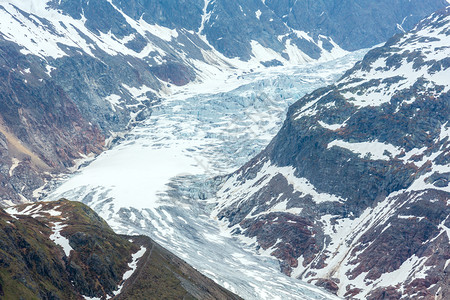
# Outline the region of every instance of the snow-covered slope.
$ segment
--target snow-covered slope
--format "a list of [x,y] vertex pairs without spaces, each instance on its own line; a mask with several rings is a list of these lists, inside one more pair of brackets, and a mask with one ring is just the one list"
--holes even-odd
[[[9,0],[0,2],[2,7],[1,11],[2,21],[0,31],[5,39],[13,42],[23,47],[22,53],[35,55],[45,58],[59,58],[70,55],[75,51],[79,51],[87,55],[97,57],[105,54],[115,56],[130,56],[141,59],[145,59],[150,66],[163,65],[169,61],[173,60],[181,62],[194,69],[196,73],[202,73],[206,63],[223,68],[235,66],[246,69],[262,66],[261,62],[276,60],[280,63],[302,63],[315,60],[302,52],[302,50],[288,39],[279,46],[286,49],[278,51],[265,47],[255,40],[251,44],[251,50],[250,57],[244,61],[234,60],[229,60],[212,47],[201,32],[195,32],[182,27],[171,28],[152,23],[148,23],[143,16],[137,20],[124,13],[123,9],[112,1],[99,1],[76,4],[72,1],[50,1],[46,0],[30,1]],[[336,45],[328,50],[323,49],[321,56],[325,59],[341,56],[344,52]],[[70,3],[75,6],[79,5],[82,12],[79,16],[72,14],[65,3]],[[305,33],[297,32],[319,48],[319,44]],[[96,9],[100,10],[94,15],[91,11]],[[124,30],[114,30],[121,26]]]
[[347,298],[372,299],[390,297],[406,299],[436,297],[441,300],[449,297],[449,268],[450,188],[449,184],[450,118],[450,7],[422,21],[410,32],[394,37],[383,46],[372,50],[336,83],[307,95],[290,107],[287,118],[281,130],[265,150],[228,178],[218,193],[220,201],[215,212],[230,232],[241,237],[261,253],[270,254],[278,258],[285,273],[326,288]]
[[321,34],[331,37],[344,49],[351,51],[372,46],[376,44],[382,43],[395,34],[410,30],[423,18],[448,5],[446,0],[431,1],[415,0],[380,0],[376,1],[368,0],[308,0],[296,1],[274,0],[264,0],[264,4],[271,9],[289,26],[294,29],[299,29],[310,33],[314,35]]

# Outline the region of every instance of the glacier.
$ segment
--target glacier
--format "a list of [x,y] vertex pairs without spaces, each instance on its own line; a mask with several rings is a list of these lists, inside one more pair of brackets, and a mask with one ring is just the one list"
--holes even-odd
[[147,235],[209,277],[224,287],[246,299],[333,299],[337,297],[319,288],[281,274],[278,260],[268,255],[257,255],[245,240],[232,237],[212,215],[216,204],[215,193],[226,175],[240,167],[264,148],[278,131],[283,123],[289,105],[306,94],[322,86],[332,83],[365,54],[366,50],[361,50],[332,61],[293,66],[274,67],[238,75],[232,72],[223,77],[173,88],[153,110],[151,116],[139,124],[109,149],[88,163],[82,164],[74,173],[54,181],[43,200],[56,200],[62,197],[83,202],[95,210],[117,233]]

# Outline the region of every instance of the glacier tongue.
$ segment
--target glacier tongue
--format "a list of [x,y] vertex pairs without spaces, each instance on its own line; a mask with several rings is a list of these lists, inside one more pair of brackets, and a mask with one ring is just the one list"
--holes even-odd
[[305,94],[332,82],[356,61],[361,58],[364,52],[357,52],[334,61],[287,68],[274,68],[241,76],[231,75],[224,81],[218,81],[206,87],[192,85],[170,96],[154,109],[152,116],[134,129],[119,143],[71,176],[46,196],[48,201],[63,198],[85,202],[104,218],[118,233],[147,235],[226,288],[247,299],[329,299],[335,297],[318,288],[283,275],[276,260],[268,256],[258,256],[243,242],[226,234],[217,221],[211,218],[211,212],[215,205],[214,196],[216,186],[220,180],[216,176],[226,174],[236,169],[265,147],[281,126],[288,106]]

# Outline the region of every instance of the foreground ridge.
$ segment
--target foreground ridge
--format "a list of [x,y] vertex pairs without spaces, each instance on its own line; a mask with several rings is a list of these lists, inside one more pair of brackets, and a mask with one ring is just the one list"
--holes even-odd
[[145,236],[134,236],[118,235],[92,210],[84,204],[61,199],[53,202],[42,202],[12,207],[0,211],[0,242],[2,246],[0,253],[0,295],[2,299],[144,299],[241,299],[201,274],[186,263]]

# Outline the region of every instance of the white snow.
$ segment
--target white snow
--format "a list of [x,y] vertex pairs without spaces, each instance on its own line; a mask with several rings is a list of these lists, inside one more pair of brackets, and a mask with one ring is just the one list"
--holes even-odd
[[425,278],[426,270],[431,268],[424,266],[425,260],[426,262],[426,257],[422,257],[420,258],[415,255],[413,255],[404,262],[397,270],[387,273],[382,274],[382,276],[373,283],[373,287],[379,287],[396,286],[396,285],[406,281],[409,278],[414,278],[416,279]]
[[336,130],[337,130],[345,126],[345,123],[341,124],[328,124],[320,120],[318,122],[322,127],[333,131]]
[[400,219],[416,219],[418,221],[422,221],[420,220],[425,219],[425,217],[419,217],[412,215],[398,215],[397,217]]
[[[148,141],[141,139],[129,145],[121,145],[100,155],[96,160],[91,163],[89,168],[83,170],[83,176],[77,176],[57,189],[54,193],[61,193],[75,188],[84,186],[101,187],[111,190],[111,196],[115,199],[114,206],[118,208],[123,207],[132,207],[138,209],[156,207],[158,199],[157,195],[167,189],[166,183],[169,183],[171,178],[184,174],[199,174],[202,170],[193,157],[190,158],[183,154],[186,148],[195,145],[192,141],[178,141],[166,146],[148,148]],[[167,126],[175,125],[169,121],[161,120]],[[134,170],[131,172],[125,172],[122,170]],[[146,191],[143,195],[142,190]]]
[[49,65],[46,65],[46,68],[47,72],[46,72],[49,77],[51,77],[51,72],[54,70],[56,70],[56,68]]
[[132,262],[129,263],[128,266],[131,269],[126,271],[123,275],[122,279],[122,283],[118,288],[117,290],[113,292],[115,296],[116,295],[120,294],[121,291],[126,280],[130,278],[135,271],[136,271],[139,260],[145,253],[147,250],[145,247],[141,246],[140,250],[132,255]]
[[61,230],[67,227],[60,222],[55,222],[53,228],[52,227],[53,233],[50,237],[51,240],[56,244],[62,247],[66,256],[69,257],[70,255],[70,251],[74,249],[70,246],[69,241],[68,239],[61,235]]
[[49,214],[49,215],[54,217],[55,216],[61,216],[62,212],[56,209],[59,207],[55,207],[54,209],[46,210],[45,213]]
[[340,140],[335,140],[328,144],[328,148],[331,148],[335,146],[349,150],[357,154],[361,157],[370,159],[375,160],[389,160],[393,157],[398,156],[401,152],[400,148],[390,144],[378,142],[377,140],[370,142],[356,142],[352,143]]
[[[264,163],[262,167],[253,179],[242,179],[241,174],[238,173],[229,178],[217,193],[219,205],[214,209],[216,215],[225,207],[238,204],[249,200],[254,194],[259,192],[265,188],[276,175],[282,175],[295,192],[299,192],[300,196],[305,195],[310,195],[315,203],[329,202],[343,202],[346,200],[334,195],[317,191],[315,187],[305,178],[299,178],[294,175],[295,171],[292,167],[280,167],[273,165],[270,161]],[[287,208],[287,200],[279,202],[278,201],[284,194],[279,194],[275,200],[268,203],[271,207],[263,212],[254,215],[253,213],[257,207],[256,207],[248,214],[247,218],[255,218],[261,215],[273,212],[285,212],[293,214],[301,214],[302,208]]]
[[20,162],[20,160],[16,158],[12,158],[12,164],[9,170],[9,176],[12,176],[15,169],[19,164]]
[[18,210],[18,207],[12,207],[5,209],[9,214],[14,215],[31,215],[36,213],[39,212],[42,207],[42,205],[40,204],[36,204],[32,205],[29,205],[24,209],[21,211]]
[[151,92],[157,95],[159,95],[159,92],[151,88],[144,85],[143,85],[139,87],[132,87],[125,84],[122,84],[123,87],[128,90],[128,91],[133,97],[134,98],[138,100],[143,100],[147,99],[146,93],[149,92]]
[[116,111],[116,107],[120,107],[119,106],[122,101],[119,100],[121,100],[121,96],[114,94],[112,94],[108,96],[104,98],[106,99],[104,100],[108,101],[111,105],[111,109],[112,107],[113,111]]
[[446,225],[445,227],[445,223],[449,217],[447,217],[446,220],[442,221],[439,225],[438,228],[442,231],[440,232],[445,232],[447,235],[447,237],[450,241],[450,227],[449,229]]
[[255,13],[257,19],[260,19],[261,13],[262,12],[258,9]]
[[102,299],[97,297],[93,297],[83,296],[85,300],[102,300]]
[[201,25],[199,28],[198,33],[199,35],[203,33],[202,32],[204,28],[205,23],[209,21],[211,14],[211,12],[207,12],[207,8],[211,0],[204,0],[204,5],[203,9]]
[[[308,102],[301,108],[296,112],[295,119],[296,120],[300,119],[304,117],[311,116],[315,115],[317,111],[316,110],[315,108],[317,103],[322,99],[332,92],[330,91],[318,98],[310,101]],[[324,128],[329,127],[333,125],[328,125],[322,122],[318,124],[322,125],[322,123]]]
[[446,138],[450,138],[450,126],[449,122],[447,122],[441,126],[440,135],[439,139],[442,140]]

